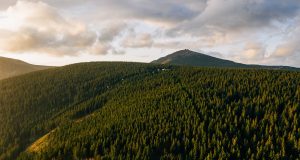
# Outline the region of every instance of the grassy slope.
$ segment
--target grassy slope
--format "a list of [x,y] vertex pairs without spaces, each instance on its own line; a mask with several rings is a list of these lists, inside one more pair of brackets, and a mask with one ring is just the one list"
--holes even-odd
[[[267,157],[271,149],[266,144],[269,136],[274,139],[274,145],[279,147],[274,149],[274,156],[280,155],[285,146],[280,146],[280,141],[292,135],[297,135],[292,141],[295,146],[291,147],[287,144],[287,148],[291,148],[285,151],[288,156],[294,153],[299,153],[300,145],[297,127],[298,127],[300,92],[299,88],[300,76],[297,72],[220,69],[206,69],[130,63],[84,63],[32,73],[8,80],[0,81],[0,126],[4,129],[0,131],[0,159],[13,158],[21,152],[23,158],[49,159],[54,157],[63,159],[86,158],[95,156],[124,158],[127,154],[132,153],[130,159],[145,156],[149,158],[174,157],[180,158],[204,157],[217,155],[229,158],[238,158],[238,150],[245,158],[250,158],[253,152],[254,158]],[[281,117],[277,122],[270,119],[274,116]],[[271,128],[278,131],[269,133],[267,129]],[[248,123],[253,127],[247,129]],[[251,151],[247,156],[247,152],[250,147]],[[293,125],[297,130],[289,128]],[[290,112],[294,115],[284,115]],[[257,137],[255,141],[251,137]]]

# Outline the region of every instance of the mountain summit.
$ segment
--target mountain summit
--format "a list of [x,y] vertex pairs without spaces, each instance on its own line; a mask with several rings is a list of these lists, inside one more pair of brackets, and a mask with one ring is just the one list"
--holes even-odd
[[218,58],[204,54],[196,52],[186,49],[183,50],[180,50],[176,52],[166,56],[158,59],[154,61],[151,62],[154,63],[163,64],[184,65],[189,66],[210,67],[217,67],[238,68],[254,68],[267,69],[271,69],[282,70],[280,69],[287,70],[300,70],[297,68],[286,66],[274,66],[254,65],[250,65],[239,63],[232,61]]
[[207,55],[189,50],[187,49],[184,50],[181,50],[174,53],[161,58],[152,62],[152,63],[169,64],[181,65],[196,66],[200,66],[219,67],[237,67],[243,65],[232,61],[226,60],[221,59]]

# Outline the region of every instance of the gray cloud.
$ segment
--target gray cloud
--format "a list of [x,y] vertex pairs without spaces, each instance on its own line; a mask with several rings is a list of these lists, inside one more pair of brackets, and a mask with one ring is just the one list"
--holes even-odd
[[[102,20],[107,21],[105,20],[136,19],[142,19],[146,21],[157,21],[165,23],[176,23],[187,20],[192,19],[200,14],[203,9],[205,8],[207,0],[186,0],[183,4],[181,0],[154,0],[150,1],[144,0],[128,0],[124,1],[118,0],[92,0],[88,1],[78,0],[41,0],[44,2],[61,10],[68,12],[71,16],[75,16],[79,17],[83,20],[91,21]],[[4,8],[16,2],[18,0],[9,0],[11,3],[3,3],[0,7]],[[39,0],[25,0],[32,2],[36,2]]]
[[85,11],[91,13],[97,13],[99,17],[108,16],[109,14],[111,18],[127,18],[138,19],[143,18],[146,20],[157,20],[167,22],[176,22],[194,18],[201,13],[201,11],[205,8],[206,4],[206,0],[187,0],[183,4],[181,0],[154,0],[150,1],[144,0],[128,0],[124,1],[120,0],[100,1],[85,1],[75,0],[75,2],[67,0],[47,0],[47,2],[51,4],[59,7],[63,4],[64,7],[77,7],[73,5],[75,4],[80,5],[84,5],[89,6],[90,10]]
[[110,42],[114,40],[121,32],[127,29],[127,25],[124,23],[114,22],[116,23],[111,23],[104,25],[106,27],[102,27],[99,38],[99,41],[104,42]]
[[131,8],[133,12],[133,16],[157,19],[159,20],[180,21],[193,18],[199,14],[199,12],[190,8],[182,3],[178,3],[178,1],[172,1],[168,0],[164,1],[158,0],[146,1],[142,1],[139,3],[136,1],[130,0],[132,1],[126,1],[126,5],[128,5],[128,8]]
[[10,6],[16,3],[16,0],[0,0],[0,10],[4,10],[8,8]]
[[267,27],[271,25],[275,21],[280,22],[284,22],[292,18],[297,15],[300,8],[300,3],[296,0],[288,0],[284,1],[280,0],[274,0],[271,2],[268,0],[229,0],[225,1],[213,0],[209,0],[205,9],[200,15],[190,21],[186,22],[175,27],[170,31],[177,32],[181,32],[195,34],[200,35],[209,32],[235,32],[248,31],[252,29],[262,29],[262,27]]

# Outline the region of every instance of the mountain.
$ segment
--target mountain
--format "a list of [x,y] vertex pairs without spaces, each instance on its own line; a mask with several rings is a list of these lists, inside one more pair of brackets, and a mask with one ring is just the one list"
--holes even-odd
[[115,159],[283,159],[299,159],[300,151],[299,121],[300,117],[300,73],[291,71],[246,69],[207,68],[137,63],[105,62],[75,64],[31,73],[0,81],[0,159]]
[[297,68],[286,66],[274,66],[254,65],[250,65],[239,63],[233,62],[235,61],[226,60],[199,53],[186,49],[185,50],[181,50],[174,53],[158,59],[158,60],[153,61],[152,63],[164,64],[183,65],[190,66],[211,67],[216,67],[237,68],[254,68],[265,69],[286,70],[300,70],[299,68]]
[[9,58],[1,57],[0,58],[0,80],[3,79],[19,75],[34,71],[46,69],[51,67],[45,66],[41,66],[29,64],[25,62],[18,60]]

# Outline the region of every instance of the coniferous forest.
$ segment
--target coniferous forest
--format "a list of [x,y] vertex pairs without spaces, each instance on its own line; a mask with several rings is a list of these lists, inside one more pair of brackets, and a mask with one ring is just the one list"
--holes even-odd
[[108,62],[96,63],[77,64],[40,71],[0,81],[0,159],[59,159],[63,160],[68,159],[300,159],[300,72],[291,71],[253,69],[232,69],[204,68],[149,64],[135,63]]

